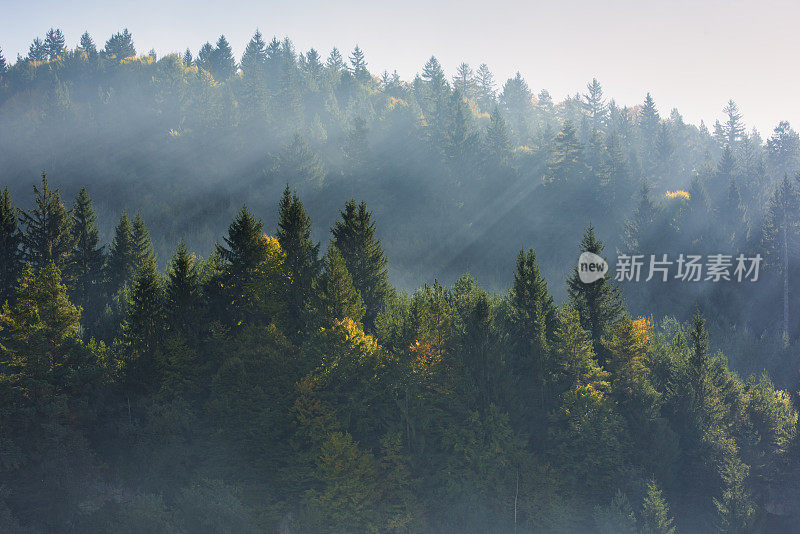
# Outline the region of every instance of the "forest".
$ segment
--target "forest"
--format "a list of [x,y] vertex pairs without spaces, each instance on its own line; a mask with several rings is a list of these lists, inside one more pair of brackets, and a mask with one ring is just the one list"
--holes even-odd
[[[629,533],[794,532],[800,523],[800,356],[800,137],[786,121],[762,138],[728,96],[721,97],[722,123],[689,125],[676,109],[662,116],[651,93],[634,107],[618,106],[596,79],[559,103],[544,89],[534,92],[520,74],[499,84],[486,64],[461,64],[451,79],[433,56],[413,80],[369,72],[365,51],[298,52],[289,38],[268,40],[257,30],[238,59],[224,36],[181,54],[139,54],[127,29],[112,35],[101,48],[87,32],[72,49],[60,29],[51,29],[12,62],[0,54],[0,436],[0,532],[208,532],[501,532]],[[614,258],[667,255],[763,256],[759,280],[616,280]],[[613,268],[593,283],[582,283],[576,261],[583,251],[606,258]]]

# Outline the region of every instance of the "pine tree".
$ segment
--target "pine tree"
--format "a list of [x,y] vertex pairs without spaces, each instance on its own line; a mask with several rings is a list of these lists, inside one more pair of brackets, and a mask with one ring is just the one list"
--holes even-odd
[[509,319],[513,354],[510,364],[510,372],[514,378],[513,399],[517,412],[529,423],[540,423],[545,410],[546,391],[549,372],[549,343],[555,319],[555,307],[537,263],[535,252],[531,249],[526,254],[523,249],[518,253],[514,282],[509,295]]
[[268,243],[263,232],[263,224],[260,219],[256,219],[244,205],[229,227],[228,234],[224,239],[224,244],[217,244],[216,250],[225,264],[219,281],[222,303],[219,312],[224,314],[224,321],[237,325],[253,321],[259,317],[257,313],[259,296],[254,293],[258,290],[254,285],[267,258]]
[[198,324],[199,316],[201,312],[202,299],[199,276],[194,255],[189,253],[185,244],[182,239],[168,267],[165,294],[165,314],[167,322],[171,330],[180,334],[188,341],[191,336],[196,336],[197,332],[194,326]]
[[0,196],[0,306],[8,300],[13,300],[18,279],[23,266],[23,235],[18,226],[18,210],[13,204],[7,186]]
[[331,71],[337,73],[344,69],[345,65],[341,54],[335,46],[331,51],[326,61],[326,67]]
[[729,101],[722,111],[728,116],[722,128],[726,146],[736,149],[744,138],[745,134],[744,124],[742,122],[742,116],[736,104],[733,100]]
[[492,74],[485,63],[480,65],[476,73],[476,78],[478,98],[479,107],[484,111],[492,110],[496,104],[495,91],[495,82]]
[[242,70],[246,75],[251,76],[261,73],[265,67],[267,59],[266,46],[260,31],[256,30],[255,34],[248,43],[243,54],[241,61]]
[[91,199],[84,186],[76,199],[72,211],[72,239],[74,246],[69,259],[70,278],[73,282],[72,300],[84,309],[84,316],[91,316],[93,321],[98,305],[99,292],[103,281],[103,267],[105,259],[96,224],[97,218],[93,208]]
[[8,65],[7,61],[2,52],[2,48],[0,48],[0,80],[1,82],[8,71]]
[[136,269],[146,260],[154,256],[154,252],[150,235],[141,213],[137,213],[134,219],[131,236],[132,236],[132,243],[133,259]]
[[126,385],[130,390],[141,391],[150,389],[157,384],[158,365],[156,352],[162,342],[165,329],[164,306],[164,293],[161,279],[156,269],[156,258],[149,255],[139,267],[133,282],[130,299],[126,308],[126,317],[123,326],[123,337],[126,349],[123,359],[123,369]]
[[650,187],[648,183],[643,180],[640,186],[637,204],[632,217],[625,224],[625,242],[627,251],[632,254],[643,254],[646,239],[656,216],[657,210],[656,206],[650,198]]
[[637,534],[637,527],[635,515],[627,497],[618,488],[614,497],[609,505],[605,507],[596,506],[594,512],[593,517],[598,534]]
[[738,458],[732,455],[725,458],[721,474],[723,484],[723,490],[719,499],[715,497],[713,501],[717,511],[717,525],[720,533],[744,533],[752,531],[753,522],[755,518],[756,510],[746,484],[749,473],[749,466],[745,464]]
[[79,45],[82,51],[86,53],[89,59],[93,59],[96,58],[98,53],[97,48],[93,40],[87,30],[87,32],[82,33]]
[[349,59],[350,61],[350,70],[356,79],[363,82],[369,79],[370,75],[367,69],[367,65],[363,51],[356,45]]
[[767,141],[767,158],[771,168],[772,168],[777,176],[789,175],[790,176],[794,175],[800,167],[800,134],[793,130],[788,122],[782,120]]
[[670,515],[669,508],[665,499],[655,480],[651,480],[648,484],[648,488],[646,496],[643,502],[641,516],[642,528],[641,532],[645,534],[675,534],[674,520]]
[[528,85],[518,71],[514,77],[507,80],[499,97],[499,101],[508,118],[516,140],[521,144],[527,143],[530,134],[529,123],[532,119],[534,110],[532,101],[533,96]]
[[708,380],[709,368],[708,341],[708,333],[705,327],[705,320],[698,309],[692,318],[692,328],[689,334],[691,343],[691,351],[689,359],[689,374],[698,408],[703,409],[708,396],[709,384]]
[[602,87],[595,77],[591,82],[587,84],[588,93],[583,95],[583,106],[589,120],[590,129],[590,137],[592,137],[598,132],[603,130],[606,124],[608,112],[608,106],[603,97],[603,92]]
[[272,171],[279,179],[301,183],[306,182],[319,187],[323,185],[326,173],[321,158],[311,147],[304,137],[299,134],[295,134],[291,142],[286,145],[277,157]]
[[438,60],[433,56],[431,56],[424,66],[422,73],[422,77],[434,101],[442,96],[448,88],[447,81],[442,68]]
[[34,268],[39,269],[53,261],[61,272],[66,266],[73,247],[73,243],[71,231],[72,221],[67,210],[63,204],[58,189],[54,190],[50,189],[44,172],[43,171],[41,189],[34,185],[35,205],[33,209],[28,212],[23,212],[21,219],[25,227],[24,243],[26,254],[26,259]]
[[286,256],[285,265],[289,283],[287,298],[287,324],[290,336],[295,336],[304,329],[302,315],[310,295],[312,282],[320,270],[319,249],[319,243],[315,244],[311,239],[312,223],[296,193],[291,193],[287,183],[279,207],[279,217],[276,235],[282,249]]
[[332,244],[323,260],[324,269],[318,280],[314,282],[313,305],[312,315],[317,326],[330,327],[334,325],[336,320],[351,319],[361,325],[365,311],[364,302],[359,291],[354,287],[353,280],[346,266],[345,261],[338,249]]
[[[603,336],[608,328],[621,318],[624,311],[620,288],[612,282],[610,272],[606,273],[604,277],[588,284],[581,281],[577,267],[574,266],[572,276],[567,280],[569,300],[571,304],[579,313],[582,325],[591,335],[595,351],[602,366],[608,361],[608,352],[601,342]],[[581,253],[588,252],[601,256],[604,249],[603,243],[595,237],[594,227],[590,225],[585,233],[579,248]]]
[[648,91],[639,114],[638,123],[641,138],[643,155],[648,158],[651,158],[655,151],[655,143],[659,131],[660,121],[660,117],[655,105],[654,100]]
[[789,329],[789,267],[790,251],[796,247],[800,225],[797,214],[800,209],[800,199],[795,187],[786,175],[778,186],[769,203],[764,223],[763,238],[767,254],[766,259],[767,264],[772,266],[783,275],[783,316],[782,331],[784,338],[788,343]]
[[453,79],[453,87],[461,93],[465,98],[470,99],[474,97],[476,88],[475,74],[468,64],[461,62]]
[[212,64],[213,62],[214,48],[208,41],[202,45],[198,52],[197,58],[195,63],[199,69],[203,69],[207,72],[211,73],[213,68]]
[[495,106],[490,115],[490,123],[486,131],[485,142],[486,150],[496,161],[501,162],[506,160],[511,148],[511,143],[506,123],[498,107]]
[[[36,272],[29,264],[23,269],[14,304],[4,304],[0,316],[2,342],[0,346],[0,364],[4,369],[47,384],[49,388],[62,386],[72,359],[71,351],[79,341],[80,323],[80,309],[69,302],[65,286],[62,282],[59,269],[50,261]],[[32,395],[41,395],[45,392],[31,381],[25,381],[22,387],[31,388]]]
[[355,200],[349,200],[340,214],[341,218],[336,222],[331,230],[333,236],[332,244],[342,256],[347,270],[352,277],[353,285],[362,297],[366,310],[364,317],[365,330],[372,331],[376,317],[382,310],[389,292],[387,260],[380,242],[375,236],[375,224],[365,202],[356,204]]
[[63,55],[66,51],[65,42],[65,38],[60,29],[56,29],[50,28],[46,34],[44,45],[48,59],[53,60]]
[[44,42],[37,36],[33,41],[29,48],[28,54],[26,58],[28,61],[35,62],[39,62],[47,60],[47,51]]
[[106,59],[112,59],[119,61],[129,57],[135,57],[136,53],[132,36],[128,31],[126,27],[122,32],[119,32],[111,36],[105,44],[102,54]]
[[220,35],[210,59],[210,72],[215,80],[219,82],[223,82],[236,74],[237,67],[231,47],[224,35]]
[[126,284],[131,282],[136,271],[137,265],[137,258],[134,246],[133,230],[127,213],[123,211],[121,218],[115,229],[115,233],[109,251],[106,267],[106,276],[109,294],[114,294]]
[[193,57],[191,51],[187,48],[184,53],[182,57],[183,66],[188,67],[193,65]]
[[549,181],[557,183],[565,183],[580,180],[585,176],[587,170],[582,153],[582,147],[578,140],[575,128],[571,121],[567,120],[564,124],[561,132],[557,134],[551,149],[546,173]]

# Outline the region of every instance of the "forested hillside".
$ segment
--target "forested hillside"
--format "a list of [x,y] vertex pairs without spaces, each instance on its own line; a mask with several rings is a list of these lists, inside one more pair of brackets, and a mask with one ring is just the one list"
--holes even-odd
[[[72,50],[59,30],[51,30],[13,63],[0,60],[0,235],[0,497],[0,532],[775,532],[796,529],[800,501],[797,414],[800,210],[800,136],[784,121],[765,139],[747,129],[736,104],[723,96],[725,123],[688,125],[677,110],[661,117],[650,93],[636,107],[621,107],[606,96],[597,80],[560,103],[518,76],[497,84],[487,66],[461,65],[451,80],[433,56],[414,80],[370,73],[363,50],[297,53],[289,39],[267,41],[257,31],[239,60],[224,37],[184,55],[138,55],[128,30],[113,35],[101,50],[86,33]],[[763,255],[759,282],[615,282],[613,270],[594,283],[582,283],[575,265],[581,251],[613,259],[625,254]]]

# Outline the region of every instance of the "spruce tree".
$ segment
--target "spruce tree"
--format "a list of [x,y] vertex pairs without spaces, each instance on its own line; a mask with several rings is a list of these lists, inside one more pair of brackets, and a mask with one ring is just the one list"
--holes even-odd
[[160,347],[165,329],[164,306],[164,293],[161,279],[156,269],[156,261],[154,256],[149,256],[139,267],[133,282],[129,301],[126,307],[126,316],[123,326],[123,336],[126,352],[123,357],[123,369],[126,385],[130,390],[137,391],[151,389],[156,382],[158,368],[157,351]]
[[13,204],[7,186],[0,195],[0,305],[10,299],[14,298],[16,285],[23,266],[22,233],[18,226],[18,210]]
[[485,141],[485,146],[488,153],[495,161],[500,162],[505,161],[510,152],[511,146],[511,142],[505,120],[497,106],[495,106],[490,115],[490,123],[486,130]]
[[648,483],[647,493],[644,499],[641,514],[642,534],[674,534],[676,529],[673,524],[674,520],[670,515],[669,507],[654,479]]
[[218,289],[213,289],[222,301],[216,303],[217,313],[222,313],[228,323],[238,325],[255,320],[258,296],[253,293],[256,289],[254,284],[267,257],[267,243],[263,231],[263,225],[260,219],[256,219],[244,205],[229,227],[228,234],[224,239],[224,244],[217,244],[216,251],[224,262],[223,271],[220,277]]
[[122,32],[119,32],[111,36],[106,43],[102,53],[103,57],[119,61],[129,57],[136,57],[136,52],[132,37],[126,27]]
[[655,146],[655,142],[660,122],[660,117],[653,98],[648,91],[639,115],[639,119],[638,123],[644,148],[644,154],[651,154]]
[[766,250],[766,264],[782,274],[783,280],[783,291],[782,295],[783,303],[782,332],[787,343],[789,338],[789,301],[790,251],[795,249],[800,229],[800,219],[797,214],[800,209],[800,197],[793,183],[789,179],[787,175],[779,184],[769,202],[764,223],[763,236],[764,246]]
[[210,71],[215,80],[219,82],[223,82],[236,74],[236,64],[231,47],[224,35],[221,35],[218,40],[211,56],[210,67]]
[[314,244],[311,239],[312,223],[296,193],[291,193],[287,183],[279,207],[279,218],[276,236],[285,255],[285,267],[289,282],[287,297],[287,324],[289,335],[294,337],[303,330],[303,322],[302,315],[310,295],[312,283],[320,269],[319,250],[319,243]]
[[121,218],[115,229],[115,233],[110,247],[106,267],[106,278],[109,294],[115,293],[125,284],[131,282],[136,271],[136,258],[133,235],[133,230],[127,213],[123,211]]
[[96,224],[97,218],[93,208],[91,199],[84,186],[76,199],[72,211],[72,238],[74,246],[69,259],[69,265],[70,277],[73,281],[72,300],[84,309],[84,315],[93,317],[97,312],[99,292],[102,285],[104,258],[103,247],[100,243],[98,231]]
[[243,54],[241,61],[242,70],[246,76],[253,76],[262,73],[267,60],[266,46],[261,33],[257,30],[254,35],[248,43]]
[[0,318],[2,342],[0,346],[0,367],[31,379],[21,386],[32,389],[31,393],[35,395],[47,391],[35,386],[34,381],[41,381],[50,386],[57,386],[64,379],[71,362],[71,351],[79,341],[80,323],[80,309],[70,302],[58,268],[52,261],[35,271],[29,264],[23,269],[14,304],[4,304]]
[[166,296],[165,313],[168,324],[172,331],[179,333],[188,341],[189,337],[197,334],[193,326],[197,325],[201,311],[202,299],[199,276],[194,254],[190,254],[182,239],[168,267],[165,292]]
[[365,202],[357,203],[352,199],[346,202],[345,207],[331,230],[333,236],[332,244],[342,256],[347,270],[352,277],[353,285],[363,299],[366,310],[364,317],[365,330],[372,331],[375,319],[382,310],[389,292],[387,261],[380,242],[375,236],[375,224]]
[[89,59],[94,59],[98,53],[97,48],[93,40],[88,32],[84,32],[81,36],[80,41],[80,46],[81,50],[86,53]]
[[35,205],[29,212],[23,212],[21,218],[25,228],[24,242],[27,261],[36,269],[41,268],[52,262],[63,272],[73,247],[73,240],[71,231],[72,223],[70,216],[61,199],[58,189],[54,190],[50,189],[44,172],[43,171],[41,188],[34,185]]
[[[595,350],[601,365],[605,365],[608,358],[608,352],[602,344],[601,339],[607,328],[621,318],[624,311],[620,288],[613,283],[610,272],[606,272],[605,276],[591,283],[585,283],[581,281],[578,270],[577,265],[567,283],[568,294],[571,305],[579,312],[582,325],[591,335]],[[588,252],[601,256],[605,245],[595,237],[594,227],[590,225],[585,233],[579,248],[580,253]]]
[[331,244],[323,260],[324,270],[314,285],[312,312],[314,325],[328,327],[333,326],[336,320],[351,319],[361,325],[365,310],[365,306],[360,293],[354,286],[353,279],[348,271],[345,261],[337,247]]
[[5,75],[8,71],[8,65],[7,61],[2,52],[2,48],[0,48],[0,81],[2,81]]
[[135,216],[132,229],[132,242],[133,260],[137,269],[148,258],[153,257],[154,253],[151,239],[149,231],[140,212]]
[[546,171],[548,180],[552,182],[563,183],[580,180],[584,177],[587,169],[583,157],[581,144],[578,140],[575,128],[571,121],[566,120],[562,129],[556,136],[550,152]]
[[66,50],[65,43],[65,38],[61,30],[50,28],[46,34],[44,45],[48,58],[48,59],[53,60],[64,54]]

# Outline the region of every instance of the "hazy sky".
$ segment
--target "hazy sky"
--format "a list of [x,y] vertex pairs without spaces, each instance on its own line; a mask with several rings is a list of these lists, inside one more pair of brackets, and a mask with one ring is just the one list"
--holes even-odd
[[347,55],[356,43],[364,49],[371,72],[396,69],[404,79],[410,79],[433,53],[451,76],[462,60],[474,66],[486,62],[500,84],[519,70],[535,92],[546,87],[556,100],[585,89],[586,82],[596,76],[609,96],[622,105],[638,104],[649,90],[663,115],[676,106],[688,122],[712,124],[729,98],[736,100],[749,126],[756,126],[765,138],[780,120],[790,120],[795,128],[800,127],[800,107],[797,95],[800,84],[800,3],[784,0],[709,1],[575,0],[568,2],[463,1],[409,0],[390,2],[344,0],[337,2],[309,1],[275,2],[270,0],[233,2],[148,0],[136,1],[38,1],[0,0],[0,45],[6,58],[13,61],[18,53],[25,55],[31,41],[52,26],[64,30],[69,45],[74,47],[83,31],[88,30],[100,47],[111,34],[126,27],[131,31],[139,54],[154,48],[159,55],[190,48],[194,54],[203,43],[225,34],[238,57],[256,27],[266,36],[291,37],[299,52],[314,47],[325,57],[333,45]]

